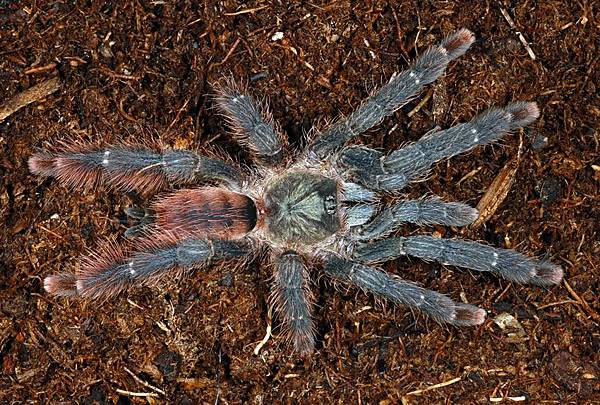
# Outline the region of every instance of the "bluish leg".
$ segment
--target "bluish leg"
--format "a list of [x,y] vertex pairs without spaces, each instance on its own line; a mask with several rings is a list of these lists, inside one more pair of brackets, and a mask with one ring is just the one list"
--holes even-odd
[[315,328],[312,319],[313,296],[310,290],[310,281],[308,271],[303,259],[297,254],[293,252],[287,252],[277,257],[275,264],[275,273],[273,279],[271,298],[274,308],[282,319],[283,324],[295,351],[303,355],[309,354],[314,350]]
[[431,83],[442,75],[450,61],[464,54],[474,40],[474,35],[466,29],[461,29],[451,35],[439,45],[430,47],[421,55],[417,59],[409,69],[395,76],[377,92],[366,100],[360,107],[348,117],[337,122],[315,139],[310,146],[310,150],[322,159],[342,146],[352,138],[366,131],[381,122],[383,118],[390,115],[409,101],[426,85]]
[[223,86],[217,87],[217,95],[216,102],[222,111],[239,142],[248,147],[261,163],[268,165],[276,165],[283,160],[286,143],[281,130],[276,124],[271,114],[266,107],[256,101],[242,90],[239,85],[230,82]]
[[29,160],[29,168],[34,174],[57,178],[60,182],[73,187],[93,187],[102,181],[124,190],[135,190],[144,193],[151,192],[170,185],[188,184],[200,181],[213,180],[225,182],[237,189],[243,177],[239,170],[226,162],[200,155],[192,151],[176,150],[156,151],[140,145],[114,146],[108,145],[101,147],[93,145],[75,145],[52,152],[42,152],[34,154]]
[[484,310],[472,305],[455,302],[445,295],[419,287],[414,284],[388,274],[383,271],[331,254],[325,258],[324,270],[326,274],[335,279],[357,286],[366,291],[400,305],[404,305],[421,311],[438,322],[451,324],[459,326],[468,326],[482,324],[486,315]]
[[242,242],[214,240],[187,239],[179,241],[171,241],[167,243],[157,243],[148,241],[140,241],[136,250],[126,253],[116,245],[109,245],[98,253],[92,253],[82,261],[81,270],[75,274],[65,273],[47,277],[44,281],[44,286],[47,292],[59,296],[79,296],[93,299],[113,296],[130,287],[152,284],[162,278],[205,266],[212,260],[236,259],[243,258],[249,255],[251,251],[249,246]]
[[357,233],[353,237],[360,240],[372,240],[389,234],[397,229],[404,223],[413,223],[421,225],[433,225],[464,226],[473,222],[478,216],[478,211],[474,208],[462,203],[454,202],[445,202],[435,196],[434,198],[401,201],[391,207],[386,207]]
[[492,108],[481,114],[470,122],[457,125],[449,129],[428,134],[417,141],[393,152],[387,156],[363,146],[357,146],[349,147],[342,151],[339,161],[348,170],[351,177],[373,189],[396,191],[401,189],[411,182],[418,180],[427,175],[432,165],[442,159],[466,152],[478,146],[489,144],[498,140],[506,134],[518,128],[531,124],[540,115],[537,105],[532,102],[514,102],[503,108]]
[[563,271],[561,267],[550,262],[539,260],[522,254],[513,250],[496,248],[472,241],[445,239],[428,236],[413,236],[407,237],[390,238],[370,243],[365,243],[355,246],[353,257],[358,261],[366,263],[384,262],[405,255],[413,256],[426,260],[433,260],[444,264],[462,267],[477,271],[489,272],[511,281],[547,286],[560,283],[563,276]]

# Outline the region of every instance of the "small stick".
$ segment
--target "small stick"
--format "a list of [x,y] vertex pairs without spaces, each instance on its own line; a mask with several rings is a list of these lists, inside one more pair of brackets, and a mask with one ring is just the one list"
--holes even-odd
[[49,64],[44,66],[34,67],[28,69],[24,71],[24,74],[29,75],[27,74],[32,74],[41,73],[53,70],[56,68],[56,63],[51,63]]
[[60,79],[57,76],[41,82],[18,94],[1,105],[0,106],[0,122],[22,108],[55,92],[61,85]]
[[166,396],[166,392],[148,383],[140,378],[136,375],[129,369],[126,367],[124,367],[125,371],[129,374],[139,383],[145,386],[146,387],[151,389],[161,394]]
[[237,38],[236,40],[224,58],[219,64],[224,64],[229,58],[233,53],[239,44],[240,42],[240,38]]
[[272,325],[271,318],[272,320],[271,311],[271,307],[269,307],[268,312],[268,322],[265,335],[261,342],[255,347],[254,351],[254,355],[258,355],[263,346],[266,344],[269,339],[271,335],[272,329]]
[[536,56],[526,40],[521,32],[517,28],[514,21],[505,9],[501,6],[499,6],[500,11],[512,30],[514,30],[518,37],[520,41],[523,45],[532,60],[536,60]]
[[410,393],[405,394],[405,396],[410,395],[419,395],[427,391],[429,391],[435,389],[444,387],[455,383],[461,381],[462,377],[456,377],[456,378],[440,383],[433,385],[421,390],[417,390],[409,392]]
[[464,181],[472,177],[482,170],[483,166],[479,166],[479,167],[471,171],[464,176],[458,181],[457,185],[459,185]]
[[418,104],[418,105],[413,108],[407,115],[409,118],[411,117],[419,111],[431,97],[433,94],[433,90],[430,90],[423,98]]
[[566,287],[568,291],[573,297],[583,308],[590,316],[593,319],[597,322],[600,322],[600,315],[599,315],[591,308],[587,302],[576,293],[566,280],[563,280]]
[[181,108],[178,111],[174,119],[165,132],[168,133],[176,122],[178,121],[180,116],[184,109],[186,109],[189,102],[190,102],[192,95],[188,96]]
[[237,39],[231,47],[225,57],[219,62],[215,63],[211,63],[209,66],[208,71],[210,71],[215,67],[219,66],[225,63],[233,53],[239,44],[241,40],[242,39],[238,38]]
[[38,227],[54,236],[62,240],[64,240],[62,236],[43,226],[42,225],[38,225]]
[[120,394],[132,396],[137,397],[158,397],[158,394],[154,393],[138,392],[134,392],[118,389],[116,389],[116,392]]
[[537,307],[536,308],[537,310],[541,310],[552,306],[557,306],[567,304],[579,304],[579,301],[573,300],[566,300],[562,301],[554,302]]
[[240,10],[236,12],[227,12],[222,15],[229,16],[235,16],[243,14],[251,13],[262,10],[268,7],[267,5],[262,5],[264,6],[256,7],[257,8],[246,9]]
[[140,77],[134,75],[122,74],[113,71],[108,68],[104,67],[101,67],[98,71],[110,77],[115,79],[130,80],[134,80],[136,81],[140,79]]
[[491,397],[489,398],[490,402],[502,402],[506,398],[514,402],[521,402],[526,400],[526,397],[524,396],[520,396],[518,397]]

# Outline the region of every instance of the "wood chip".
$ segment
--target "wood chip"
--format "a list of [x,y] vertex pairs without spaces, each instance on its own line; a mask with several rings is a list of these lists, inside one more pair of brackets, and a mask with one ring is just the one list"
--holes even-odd
[[521,134],[517,155],[514,159],[507,163],[494,180],[476,207],[479,212],[479,218],[471,225],[475,228],[479,227],[485,223],[488,219],[492,217],[498,208],[506,198],[510,190],[520,163],[523,145],[523,137]]
[[22,92],[0,105],[0,122],[22,108],[34,102],[44,98],[51,94],[60,88],[61,84],[59,77],[53,77],[37,84]]

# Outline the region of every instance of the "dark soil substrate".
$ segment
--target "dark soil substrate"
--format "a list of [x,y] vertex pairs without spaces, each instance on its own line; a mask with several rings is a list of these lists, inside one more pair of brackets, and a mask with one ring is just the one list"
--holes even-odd
[[[61,89],[15,112],[0,123],[0,243],[0,398],[2,403],[130,403],[400,403],[480,403],[522,401],[534,403],[592,403],[600,398],[599,262],[600,104],[598,95],[600,40],[597,2],[458,2],[332,1],[311,3],[210,1],[204,2],[144,1],[120,2],[26,2],[0,0],[0,103],[49,78],[59,76]],[[478,39],[466,55],[451,64],[444,79],[359,140],[387,150],[417,138],[437,125],[443,128],[468,119],[481,109],[515,99],[538,101],[542,115],[529,130],[506,137],[501,144],[482,148],[437,165],[428,180],[408,188],[411,197],[430,193],[476,205],[505,167],[515,163],[520,135],[523,140],[522,154],[508,197],[482,227],[461,229],[427,228],[419,232],[474,239],[545,257],[565,267],[564,283],[549,289],[507,283],[490,276],[407,258],[386,264],[384,269],[487,309],[489,317],[484,326],[466,329],[446,328],[408,310],[383,303],[354,289],[336,288],[314,270],[318,342],[316,353],[305,361],[290,355],[274,321],[274,334],[257,357],[252,353],[268,327],[269,269],[258,260],[239,270],[214,266],[185,280],[154,288],[139,288],[102,303],[53,298],[42,291],[43,276],[77,268],[79,256],[107,237],[119,237],[124,230],[124,207],[144,204],[148,199],[103,188],[89,191],[73,190],[29,174],[26,160],[36,150],[70,138],[130,142],[159,138],[166,145],[182,148],[217,147],[248,163],[230,137],[210,98],[211,85],[226,75],[248,83],[251,93],[268,98],[274,115],[297,147],[307,131],[355,108],[366,95],[443,35],[462,26],[474,31]],[[492,319],[503,312],[515,316],[526,334],[518,338],[498,328]],[[500,10],[510,15],[537,57],[533,61]],[[407,116],[428,93],[433,95],[411,118]],[[405,235],[419,231],[417,227],[406,227]]]

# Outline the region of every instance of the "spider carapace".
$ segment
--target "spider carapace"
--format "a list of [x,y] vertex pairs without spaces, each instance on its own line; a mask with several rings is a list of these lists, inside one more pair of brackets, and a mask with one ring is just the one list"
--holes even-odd
[[337,201],[338,197],[337,182],[324,176],[306,171],[298,171],[289,173],[275,178],[266,184],[264,196],[264,217],[265,232],[272,240],[283,244],[309,246],[322,241],[338,232],[340,228],[340,219]]

